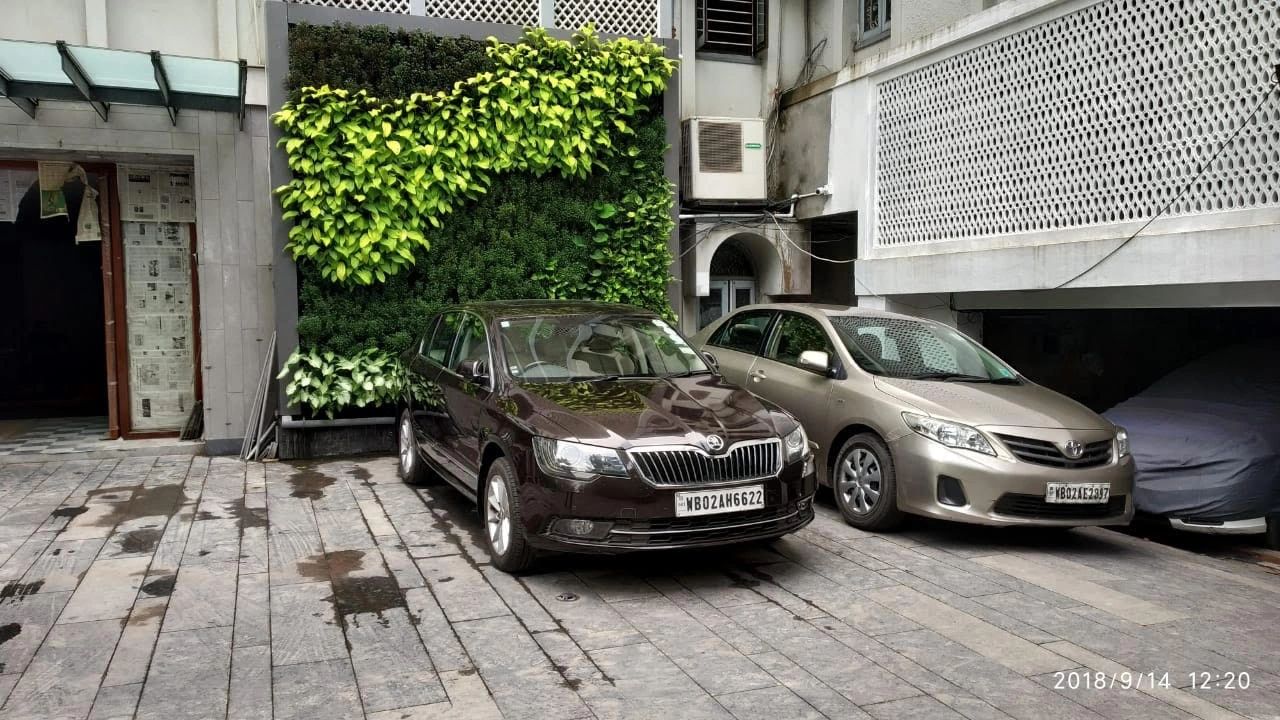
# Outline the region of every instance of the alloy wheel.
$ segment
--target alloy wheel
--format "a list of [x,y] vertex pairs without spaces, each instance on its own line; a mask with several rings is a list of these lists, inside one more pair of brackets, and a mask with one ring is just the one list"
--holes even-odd
[[846,507],[859,514],[869,513],[879,500],[882,488],[882,475],[879,461],[874,453],[865,448],[857,447],[843,457],[838,470],[837,490]]
[[488,481],[486,493],[486,523],[490,544],[494,552],[499,555],[505,555],[510,544],[511,528],[510,505],[505,481],[501,475],[496,475]]
[[401,418],[399,433],[399,457],[403,474],[405,478],[411,477],[415,460],[414,435],[410,420],[406,416]]

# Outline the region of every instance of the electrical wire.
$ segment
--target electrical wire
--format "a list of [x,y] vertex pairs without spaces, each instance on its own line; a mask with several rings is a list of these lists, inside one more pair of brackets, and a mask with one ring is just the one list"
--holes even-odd
[[1179,192],[1137,230],[1089,266],[1067,280],[1049,289],[1061,289],[1081,278],[1097,268],[1133,240],[1155,221],[1162,216],[1180,199],[1187,193],[1208,168],[1235,140],[1243,130],[1251,124],[1262,107],[1280,85],[1280,77],[1273,77],[1269,88],[1245,119],[1208,159],[1200,165],[1191,179],[1187,181]]

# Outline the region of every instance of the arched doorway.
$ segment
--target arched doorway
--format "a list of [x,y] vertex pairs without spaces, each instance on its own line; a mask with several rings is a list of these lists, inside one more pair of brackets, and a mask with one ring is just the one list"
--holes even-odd
[[700,329],[737,308],[755,303],[757,294],[756,271],[746,248],[736,238],[723,243],[717,248],[710,261],[710,273],[709,294],[699,298],[698,325]]

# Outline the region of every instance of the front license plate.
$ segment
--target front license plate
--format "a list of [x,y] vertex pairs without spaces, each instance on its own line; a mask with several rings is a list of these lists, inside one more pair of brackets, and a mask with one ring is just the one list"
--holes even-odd
[[677,517],[698,516],[761,509],[765,507],[763,489],[761,485],[712,490],[677,492],[675,496],[675,513]]
[[1073,504],[1099,504],[1109,502],[1110,485],[1106,483],[1047,483],[1045,498],[1047,503]]

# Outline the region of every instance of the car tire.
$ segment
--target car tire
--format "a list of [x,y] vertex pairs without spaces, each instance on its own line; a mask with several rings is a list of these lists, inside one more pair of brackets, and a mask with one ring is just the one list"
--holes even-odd
[[1266,530],[1265,543],[1267,548],[1280,550],[1280,514],[1268,516],[1266,522]]
[[397,450],[399,475],[407,484],[414,485],[426,484],[429,473],[415,443],[415,434],[410,411],[406,408],[401,412],[397,425]]
[[869,531],[886,531],[894,529],[902,523],[904,515],[897,505],[897,485],[895,468],[890,450],[879,437],[870,433],[861,433],[847,440],[837,454],[832,471],[831,482],[836,504],[847,523],[856,528]]
[[533,563],[535,550],[527,543],[522,517],[517,476],[513,465],[505,458],[500,457],[493,461],[487,472],[483,495],[480,499],[480,510],[482,526],[492,565],[508,573],[519,573],[529,569]]

